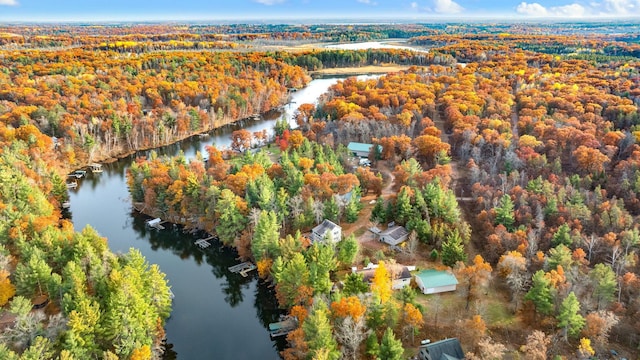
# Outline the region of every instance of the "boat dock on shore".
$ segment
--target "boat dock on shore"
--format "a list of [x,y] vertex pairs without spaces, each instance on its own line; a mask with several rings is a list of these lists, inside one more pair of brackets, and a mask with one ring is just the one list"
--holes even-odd
[[280,322],[271,323],[268,325],[270,336],[273,338],[287,335],[289,333],[297,328],[298,322],[296,318],[292,316],[282,316]]
[[210,237],[200,239],[195,241],[195,244],[201,248],[201,249],[205,249],[212,245],[211,244],[210,241],[213,240],[217,240],[217,237],[215,236],[208,236]]
[[162,225],[168,221],[163,221],[163,220],[159,218],[154,218],[156,219],[147,220],[146,223],[147,226],[153,228],[160,230],[162,230],[166,228]]
[[228,270],[232,272],[233,273],[238,273],[244,277],[247,277],[249,272],[256,269],[256,265],[250,262],[243,262],[243,263],[229,267]]

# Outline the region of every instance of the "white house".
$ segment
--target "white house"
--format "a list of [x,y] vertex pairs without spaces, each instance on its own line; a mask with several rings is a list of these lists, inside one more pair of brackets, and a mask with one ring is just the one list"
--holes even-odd
[[379,233],[379,240],[392,246],[398,245],[406,240],[409,234],[406,228],[402,226],[393,226]]
[[455,291],[458,281],[452,273],[445,271],[440,271],[432,269],[426,269],[415,275],[415,279],[418,286],[421,290],[423,294],[433,294],[451,291]]
[[341,227],[329,220],[325,219],[322,223],[317,226],[313,228],[310,237],[313,242],[321,242],[330,237],[334,243],[341,241]]

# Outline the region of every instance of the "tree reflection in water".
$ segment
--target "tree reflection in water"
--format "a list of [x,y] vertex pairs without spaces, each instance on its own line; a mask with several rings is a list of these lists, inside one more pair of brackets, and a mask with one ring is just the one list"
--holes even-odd
[[[202,249],[195,244],[195,240],[209,236],[204,233],[190,234],[182,232],[182,227],[167,224],[166,229],[161,231],[147,227],[145,223],[146,217],[136,212],[132,212],[133,229],[143,238],[147,238],[154,252],[160,249],[170,251],[183,260],[193,259],[198,265],[207,264],[211,267],[212,274],[219,279],[223,279],[221,291],[224,295],[225,302],[234,308],[245,300],[243,291],[249,288],[252,282],[258,278],[256,271],[250,272],[246,278],[237,273],[231,273],[228,268],[239,263],[238,255],[234,248],[225,247],[218,241],[213,240],[208,248]],[[279,308],[275,295],[275,291],[269,282],[258,279],[255,293],[254,304],[256,315],[262,326],[267,330],[269,324],[278,321],[280,316],[286,312]],[[284,336],[274,340],[274,349],[281,352],[286,346],[286,340]],[[165,347],[167,351],[164,359],[176,359],[176,354],[171,343],[166,343]]]

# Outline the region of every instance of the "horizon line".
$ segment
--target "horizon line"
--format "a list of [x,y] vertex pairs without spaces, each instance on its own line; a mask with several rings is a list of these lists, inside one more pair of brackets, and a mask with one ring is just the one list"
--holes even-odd
[[40,23],[47,24],[141,24],[143,23],[154,24],[179,23],[222,24],[327,24],[392,24],[396,23],[417,24],[426,22],[437,23],[456,23],[470,21],[478,23],[495,22],[508,24],[517,23],[576,23],[585,22],[622,23],[637,22],[640,26],[640,15],[626,16],[592,16],[563,18],[559,17],[542,17],[499,15],[480,15],[471,16],[450,15],[446,16],[426,16],[422,17],[412,16],[368,16],[338,17],[326,16],[302,18],[294,16],[280,17],[252,17],[254,16],[217,18],[209,17],[186,17],[166,18],[162,17],[133,19],[125,17],[119,18],[90,19],[82,17],[66,19],[40,19],[0,20],[0,25],[36,24]]

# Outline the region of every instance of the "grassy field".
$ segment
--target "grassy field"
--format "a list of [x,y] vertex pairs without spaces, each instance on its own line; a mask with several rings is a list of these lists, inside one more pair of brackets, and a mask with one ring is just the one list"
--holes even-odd
[[328,68],[310,72],[313,75],[349,75],[354,74],[375,73],[379,74],[383,73],[396,72],[406,70],[411,66],[398,65],[394,64],[384,64],[382,65],[372,65],[360,67],[352,67],[332,68]]

